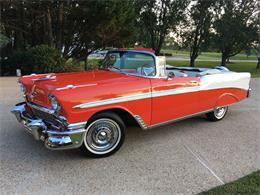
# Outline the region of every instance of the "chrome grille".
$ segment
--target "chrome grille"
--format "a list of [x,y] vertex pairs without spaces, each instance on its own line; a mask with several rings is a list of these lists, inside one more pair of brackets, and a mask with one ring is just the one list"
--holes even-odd
[[45,122],[52,126],[54,126],[58,128],[62,127],[63,126],[61,122],[53,115],[31,107],[32,111],[35,116],[36,117],[43,120]]

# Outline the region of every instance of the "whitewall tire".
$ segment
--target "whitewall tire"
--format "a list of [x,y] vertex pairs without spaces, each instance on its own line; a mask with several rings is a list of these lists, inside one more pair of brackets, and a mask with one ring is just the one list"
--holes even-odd
[[89,156],[94,157],[105,157],[110,155],[116,152],[122,145],[124,141],[125,135],[125,127],[124,123],[120,117],[116,114],[112,112],[104,112],[96,115],[89,121],[87,127],[86,132],[84,135],[83,143],[80,149],[83,153]]
[[217,108],[213,111],[206,114],[206,118],[210,121],[217,121],[222,120],[225,116],[228,110],[228,107],[219,107]]

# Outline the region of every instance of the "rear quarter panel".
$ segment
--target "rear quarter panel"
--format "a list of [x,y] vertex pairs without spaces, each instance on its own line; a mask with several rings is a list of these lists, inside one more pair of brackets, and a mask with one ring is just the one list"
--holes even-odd
[[201,88],[199,96],[199,102],[200,110],[209,110],[218,107],[231,105],[240,101],[241,101],[247,97],[247,90],[249,89],[250,79],[251,76],[250,73],[243,73],[227,72],[227,73],[203,76],[201,79]]

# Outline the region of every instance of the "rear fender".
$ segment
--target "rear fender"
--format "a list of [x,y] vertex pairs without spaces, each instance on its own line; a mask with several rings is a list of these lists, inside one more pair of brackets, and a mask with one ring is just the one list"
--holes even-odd
[[218,97],[215,107],[215,108],[220,107],[231,105],[235,103],[239,102],[239,98],[234,95],[235,94],[229,93],[225,93]]

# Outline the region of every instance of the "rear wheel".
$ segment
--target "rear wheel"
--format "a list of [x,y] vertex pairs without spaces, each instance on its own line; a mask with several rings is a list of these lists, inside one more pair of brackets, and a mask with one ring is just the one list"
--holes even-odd
[[222,120],[225,116],[227,112],[228,108],[229,107],[220,107],[218,108],[217,108],[213,111],[206,114],[206,116],[207,120],[212,121],[217,121]]
[[85,134],[83,143],[80,149],[83,153],[89,156],[96,157],[103,157],[108,156],[114,153],[120,148],[124,141],[125,135],[125,127],[124,123],[120,117],[114,113],[112,112],[105,112],[96,115],[90,121]]

